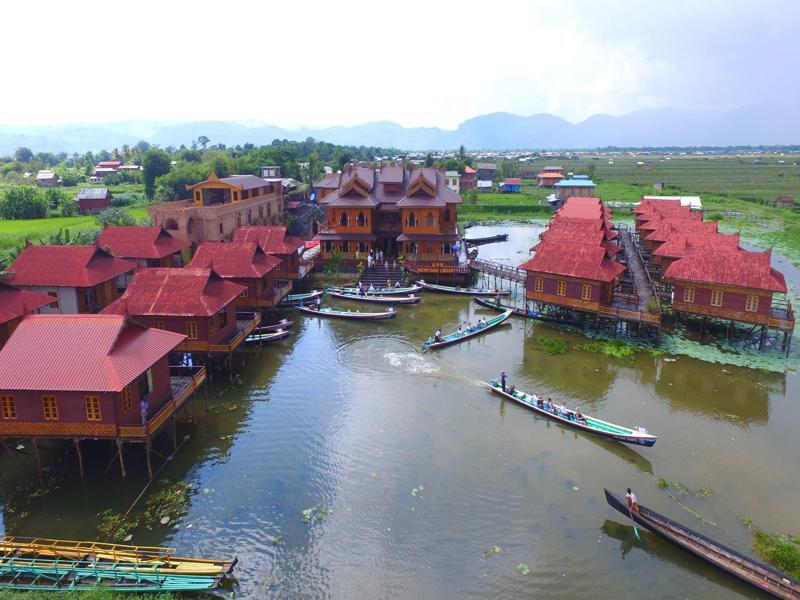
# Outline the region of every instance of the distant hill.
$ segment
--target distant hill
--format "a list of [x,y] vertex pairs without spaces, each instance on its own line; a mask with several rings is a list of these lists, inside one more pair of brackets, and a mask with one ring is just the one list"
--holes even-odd
[[522,116],[501,112],[478,116],[461,123],[456,130],[433,128],[407,128],[388,121],[372,122],[344,127],[285,129],[269,125],[257,125],[224,121],[166,122],[138,120],[99,124],[22,127],[0,126],[0,154],[7,155],[20,146],[27,146],[35,151],[70,152],[116,148],[143,140],[163,146],[189,144],[200,135],[205,135],[214,143],[223,143],[229,146],[247,143],[266,144],[277,138],[299,140],[309,137],[337,144],[393,147],[411,150],[455,149],[462,144],[471,149],[497,150],[524,149],[596,148],[610,146],[632,147],[770,145],[800,143],[800,120],[791,107],[775,103],[760,103],[728,111],[694,110],[669,108],[639,111],[620,116],[596,115],[576,124],[550,114]]

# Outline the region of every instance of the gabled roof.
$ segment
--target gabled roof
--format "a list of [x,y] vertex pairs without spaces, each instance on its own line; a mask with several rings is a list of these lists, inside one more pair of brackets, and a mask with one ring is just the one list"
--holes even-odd
[[498,168],[497,167],[496,163],[478,163],[477,165],[477,169],[480,170],[495,170]]
[[292,254],[304,247],[304,241],[299,238],[287,235],[285,226],[245,226],[237,228],[234,234],[234,242],[253,242],[258,243],[262,250],[269,254]]
[[465,165],[464,170],[465,174],[473,174],[477,173],[476,169],[474,169],[468,165]]
[[17,288],[4,282],[0,281],[0,324],[4,323],[56,302],[56,298],[51,297],[47,295]]
[[626,270],[620,263],[606,257],[606,248],[597,245],[554,241],[543,241],[537,248],[535,256],[519,266],[523,270],[578,278],[596,281],[609,282]]
[[75,199],[79,201],[82,200],[87,200],[104,199],[110,195],[108,188],[102,187],[104,188],[82,188],[76,196]]
[[557,187],[596,187],[596,185],[593,181],[586,179],[564,179],[554,184]]
[[51,179],[56,178],[56,174],[54,171],[50,170],[39,170],[37,173],[37,179]]
[[0,389],[5,390],[119,392],[182,342],[186,336],[177,333],[144,327],[121,315],[29,315],[22,320],[9,340],[0,352]]
[[223,279],[210,268],[146,268],[138,270],[123,296],[102,310],[102,314],[120,314],[158,316],[212,316],[236,299],[246,287]]
[[563,179],[564,177],[563,173],[557,172],[541,172],[537,174],[537,178],[550,179]]
[[91,287],[136,269],[138,264],[117,258],[94,245],[80,246],[59,246],[29,245],[23,249],[9,269],[13,274],[9,282],[15,285],[28,286]]
[[[444,174],[429,167],[403,171],[403,167],[387,166],[377,171],[363,167],[354,167],[342,173],[341,184],[337,189],[321,200],[321,204],[335,207],[374,208],[380,206],[382,210],[390,210],[393,206],[414,207],[443,207],[447,204],[460,204],[463,199],[455,192],[447,188]],[[395,184],[401,182],[396,187],[383,185],[383,183]],[[399,171],[403,172],[402,179]]]
[[341,173],[337,172],[328,174],[319,181],[314,184],[314,187],[318,188],[329,189],[335,189],[339,187]]
[[189,242],[174,237],[161,227],[121,226],[107,226],[101,233],[97,242],[98,246],[104,249],[108,248],[112,255],[122,258],[145,259],[160,259],[192,246]]
[[404,170],[402,166],[396,165],[381,166],[379,177],[379,183],[384,184],[393,184],[402,185],[404,178]]
[[643,236],[645,240],[653,242],[666,242],[676,236],[688,233],[702,234],[709,235],[717,232],[717,221],[712,221],[685,220],[687,221],[667,221],[661,224],[653,230],[648,232]]
[[267,186],[268,182],[260,177],[253,175],[234,175],[222,178],[217,177],[216,173],[212,172],[207,179],[192,185],[186,185],[187,189],[193,189],[211,183],[217,183],[219,182],[227,184],[242,190],[247,190]]
[[653,256],[661,256],[671,258],[677,258],[685,256],[693,252],[702,250],[709,251],[715,251],[719,250],[730,251],[734,251],[739,249],[739,233],[728,235],[719,233],[705,234],[701,233],[699,234],[685,234],[672,237],[653,251]]
[[202,268],[211,268],[223,278],[261,278],[267,273],[281,264],[281,260],[265,253],[256,242],[234,242],[230,243],[214,242],[203,242],[198,247],[189,267]]
[[507,185],[521,185],[522,181],[521,182],[521,178],[505,178],[504,183]]
[[744,250],[735,251],[693,252],[671,263],[663,275],[663,279],[690,281],[785,293],[787,289],[784,276],[770,265],[772,252],[751,252]]
[[107,161],[99,161],[96,165],[96,166],[101,167],[117,167],[121,166],[122,162],[118,160],[109,160]]

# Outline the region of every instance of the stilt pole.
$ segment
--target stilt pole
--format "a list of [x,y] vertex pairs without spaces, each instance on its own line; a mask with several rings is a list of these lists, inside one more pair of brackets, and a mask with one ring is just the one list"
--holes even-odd
[[80,446],[80,441],[78,438],[74,438],[74,444],[76,451],[78,459],[79,465],[79,470],[81,478],[84,478],[85,476],[83,461],[82,454]]
[[119,438],[117,439],[118,455],[119,461],[121,474],[124,479],[126,476],[126,471],[124,462],[123,451],[123,441]]
[[42,471],[40,455],[37,441],[34,436],[31,440],[34,451],[35,458],[38,472],[41,476],[41,469]]
[[151,440],[149,436],[145,443],[146,457],[146,461],[148,472],[149,479],[153,479],[153,474],[151,460]]

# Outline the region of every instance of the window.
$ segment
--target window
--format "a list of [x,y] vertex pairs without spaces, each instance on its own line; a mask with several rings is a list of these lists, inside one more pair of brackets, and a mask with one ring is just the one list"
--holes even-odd
[[746,303],[745,310],[749,312],[757,312],[758,308],[758,302],[759,298],[755,295],[748,295],[746,299]]
[[198,335],[197,322],[193,321],[187,321],[186,326],[186,331],[188,339],[193,340],[198,339]]
[[711,305],[717,307],[721,307],[723,300],[723,292],[720,290],[712,290],[711,295]]
[[156,329],[164,330],[165,329],[163,321],[154,321],[152,327]]
[[219,329],[222,330],[227,326],[228,322],[228,317],[227,308],[225,308],[218,313],[219,323]]
[[56,309],[60,308],[59,307],[59,302],[58,293],[52,291],[47,293],[47,295],[53,299],[55,306]]
[[249,292],[248,287],[245,287],[245,288],[241,294],[241,297],[247,297],[249,296]]
[[449,208],[446,208],[444,212],[444,221],[448,223],[450,222],[451,218],[451,213]]
[[348,224],[348,217],[347,213],[343,212],[342,211],[339,222],[341,226],[347,226]]
[[541,277],[535,277],[534,282],[534,291],[537,292],[543,292],[543,278]]
[[15,398],[11,395],[0,395],[0,404],[2,407],[2,413],[3,419],[9,420],[18,418],[17,417],[15,402]]
[[431,212],[429,212],[425,215],[424,220],[424,225],[427,227],[433,227],[435,224],[435,219]]
[[693,303],[695,298],[695,287],[685,287],[683,295],[683,301],[687,303]]
[[565,296],[566,294],[566,281],[564,280],[559,280],[557,286],[557,295],[561,296]]
[[328,253],[332,251],[332,243],[329,241],[325,241],[324,247],[324,251]]
[[58,420],[58,411],[57,407],[56,398],[54,395],[43,395],[42,398],[43,411],[43,415],[45,420]]
[[359,212],[356,219],[356,224],[361,227],[366,226],[366,219],[363,213],[364,212]]
[[582,300],[591,300],[592,289],[590,284],[582,284],[581,292],[581,296]]
[[97,421],[101,420],[101,414],[99,397],[95,396],[85,396],[85,404],[86,414],[87,420],[93,421]]
[[153,387],[152,380],[152,369],[148,369],[145,373],[141,374],[136,380],[136,384],[139,398],[142,399],[146,398],[152,391]]
[[410,227],[416,227],[417,223],[417,221],[415,216],[413,212],[412,211],[409,215],[408,219],[407,224]]
[[345,253],[349,252],[348,251],[348,243],[346,242],[342,242],[339,244],[340,252]]
[[132,395],[130,386],[126,386],[121,393],[121,402],[123,413],[127,413],[132,407]]

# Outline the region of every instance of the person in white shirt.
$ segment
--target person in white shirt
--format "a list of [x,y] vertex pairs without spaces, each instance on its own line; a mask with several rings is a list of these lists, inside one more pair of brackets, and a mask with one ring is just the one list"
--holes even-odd
[[639,509],[638,500],[634,492],[632,492],[631,488],[627,488],[626,499],[628,506],[630,511],[634,512],[639,513]]

